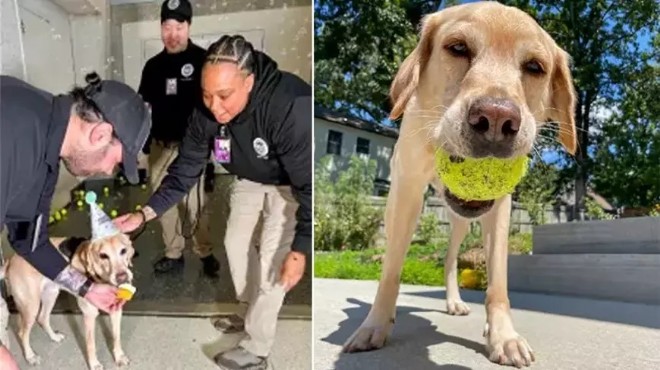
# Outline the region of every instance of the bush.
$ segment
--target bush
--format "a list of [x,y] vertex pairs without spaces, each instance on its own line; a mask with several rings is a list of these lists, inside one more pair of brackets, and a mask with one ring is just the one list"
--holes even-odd
[[382,211],[372,206],[369,198],[373,191],[376,168],[375,161],[353,156],[350,160],[348,168],[341,172],[336,180],[331,178],[330,163],[332,156],[326,156],[321,160],[316,172],[315,185],[314,216],[314,241],[316,250],[362,249],[370,247],[373,243],[382,222]]
[[587,196],[585,198],[585,202],[586,214],[590,220],[610,220],[614,219],[614,216],[605,212],[602,207],[595,202],[592,198]]
[[420,218],[419,225],[417,231],[417,237],[420,243],[425,244],[436,244],[440,242],[445,236],[441,229],[441,225],[440,220],[436,213],[432,212],[424,213]]
[[517,199],[527,211],[533,225],[540,225],[546,223],[545,214],[545,210],[552,202],[558,189],[557,184],[559,177],[559,172],[555,166],[537,160],[531,167],[517,188],[516,195]]

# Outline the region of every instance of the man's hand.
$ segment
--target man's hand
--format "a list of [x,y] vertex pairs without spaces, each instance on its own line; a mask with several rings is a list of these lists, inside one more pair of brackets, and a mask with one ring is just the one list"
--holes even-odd
[[305,270],[305,255],[299,252],[291,251],[287,256],[282,266],[280,283],[284,288],[285,292],[289,292],[299,282],[303,275]]
[[107,313],[111,313],[123,307],[126,301],[117,298],[117,288],[113,286],[105,284],[98,284],[94,283],[90,288],[86,295],[83,297],[99,309]]
[[140,212],[136,212],[122,215],[114,219],[113,222],[118,229],[123,233],[129,233],[140,227],[144,223],[145,219],[144,215]]
[[0,345],[0,369],[7,370],[20,370],[17,363],[16,362],[7,348],[1,344]]

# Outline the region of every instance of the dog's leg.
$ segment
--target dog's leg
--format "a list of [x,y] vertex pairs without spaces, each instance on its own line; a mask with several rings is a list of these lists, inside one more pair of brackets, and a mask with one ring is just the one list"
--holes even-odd
[[391,164],[393,171],[391,188],[388,197],[385,215],[385,224],[387,244],[379,286],[374,303],[366,319],[344,345],[344,351],[351,352],[377,349],[382,347],[390,334],[394,323],[397,299],[400,285],[400,276],[407,250],[417,223],[423,202],[423,194],[430,181],[433,167],[433,157],[420,142],[417,137],[411,138],[410,133],[405,131],[396,145]]
[[485,302],[487,317],[487,321],[484,333],[487,343],[487,350],[491,361],[504,365],[529,366],[534,360],[533,352],[526,340],[515,331],[512,321],[508,296],[507,273],[508,245],[509,226],[511,207],[511,197],[507,196],[495,202],[492,210],[483,216],[481,220],[487,265],[488,285]]
[[37,320],[50,338],[52,340],[59,343],[65,338],[63,334],[52,329],[50,319],[52,310],[54,307],[60,291],[59,287],[51,283],[46,283],[41,295],[41,309]]
[[39,310],[39,303],[38,299],[26,299],[20,295],[14,295],[16,305],[19,312],[21,320],[18,334],[26,361],[33,366],[41,364],[41,358],[33,350],[30,343],[30,334]]
[[109,314],[112,327],[113,345],[113,354],[116,366],[126,366],[131,362],[124,352],[121,345],[121,321],[123,310],[119,310]]
[[457,266],[457,261],[460,245],[468,231],[470,224],[470,220],[461,218],[448,211],[451,226],[449,246],[445,259],[445,275],[447,312],[451,315],[467,315],[471,312],[469,306],[461,299],[458,285]]
[[91,370],[103,370],[102,364],[98,361],[96,349],[95,336],[95,329],[96,319],[100,313],[97,308],[83,298],[77,298],[79,306],[82,311],[85,331],[86,352],[88,361],[88,365]]

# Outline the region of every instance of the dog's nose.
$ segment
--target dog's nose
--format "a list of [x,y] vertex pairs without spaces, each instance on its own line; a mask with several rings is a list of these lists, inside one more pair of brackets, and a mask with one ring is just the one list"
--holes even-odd
[[128,273],[124,272],[122,272],[116,274],[116,280],[118,284],[122,284],[128,282],[129,277]]
[[500,141],[513,138],[518,132],[520,128],[521,119],[519,107],[511,100],[499,98],[486,97],[475,100],[468,110],[468,124],[473,131],[483,136],[490,141]]

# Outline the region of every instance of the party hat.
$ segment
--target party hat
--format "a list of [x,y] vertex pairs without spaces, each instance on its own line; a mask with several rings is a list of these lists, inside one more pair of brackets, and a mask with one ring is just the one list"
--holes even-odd
[[95,192],[91,191],[86,193],[85,199],[86,203],[90,205],[91,215],[92,239],[94,241],[119,234],[120,232],[106,213],[96,204],[97,196]]

